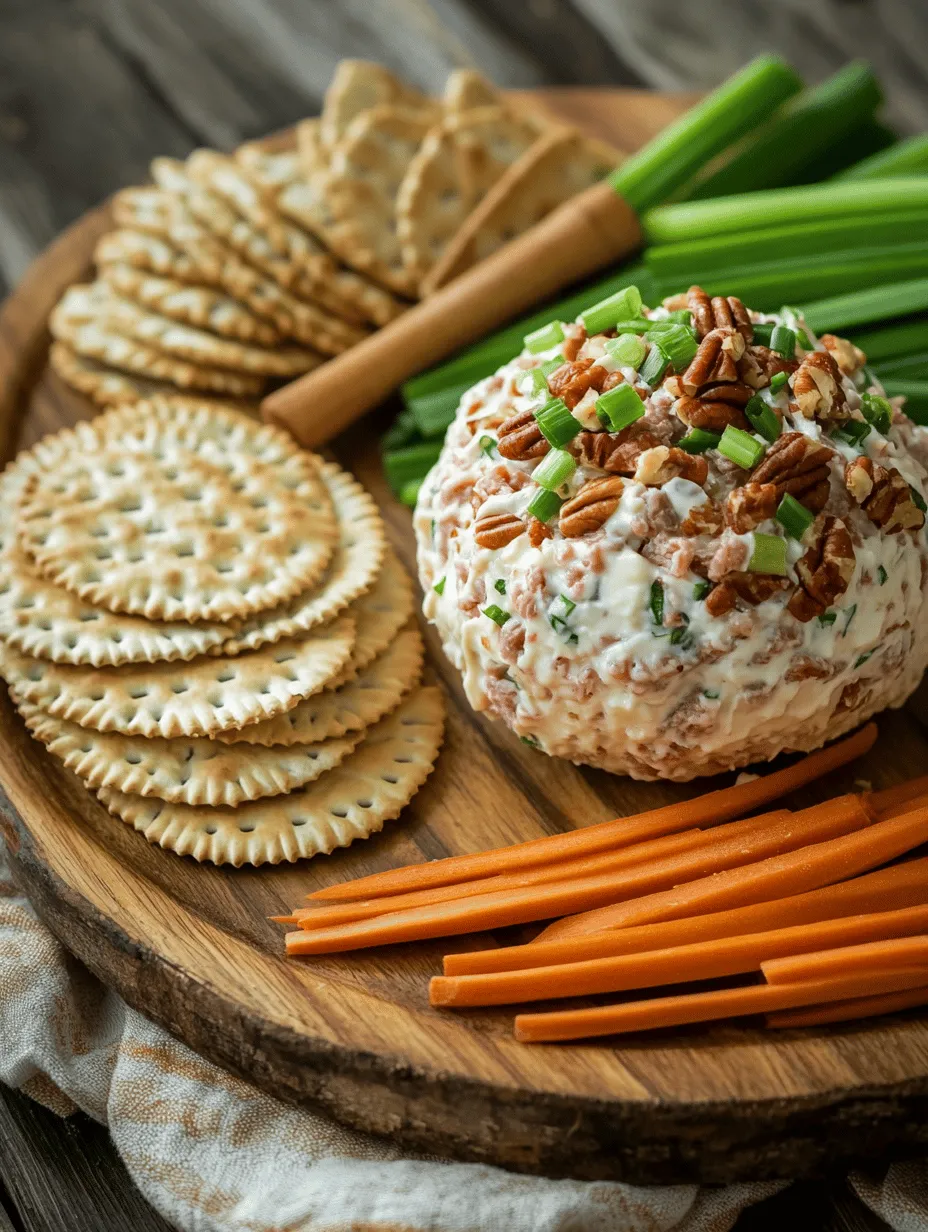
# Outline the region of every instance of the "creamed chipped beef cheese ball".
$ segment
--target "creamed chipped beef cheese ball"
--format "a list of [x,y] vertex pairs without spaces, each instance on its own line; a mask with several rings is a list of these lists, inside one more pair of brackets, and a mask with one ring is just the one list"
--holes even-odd
[[684,780],[770,759],[783,750],[812,750],[888,706],[900,706],[916,686],[928,661],[928,622],[922,609],[928,578],[924,499],[928,488],[928,434],[882,395],[857,347],[833,335],[814,338],[792,310],[765,316],[696,287],[650,312],[632,287],[584,313],[576,324],[553,323],[528,337],[522,354],[464,395],[438,462],[422,486],[415,518],[425,615],[438,627],[448,656],[461,672],[469,701],[548,754],[638,777]]

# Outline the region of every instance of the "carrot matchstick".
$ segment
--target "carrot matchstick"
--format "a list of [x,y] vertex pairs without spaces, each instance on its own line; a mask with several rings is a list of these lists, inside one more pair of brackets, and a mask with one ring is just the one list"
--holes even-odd
[[928,1004],[928,984],[923,986],[894,993],[887,993],[861,997],[824,1005],[815,1005],[804,1009],[788,1010],[767,1014],[766,1025],[772,1028],[798,1028],[830,1024],[884,1015]]
[[925,967],[928,974],[928,937],[922,929],[921,935],[901,935],[889,933],[884,936],[836,947],[824,946],[815,951],[779,956],[772,955],[762,963],[761,970],[769,984],[793,983],[898,967]]

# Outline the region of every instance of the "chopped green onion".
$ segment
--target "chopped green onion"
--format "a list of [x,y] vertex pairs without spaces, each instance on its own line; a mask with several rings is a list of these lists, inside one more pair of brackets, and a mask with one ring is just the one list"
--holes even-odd
[[699,428],[695,428],[677,442],[678,446],[688,453],[693,454],[701,454],[712,448],[717,448],[721,440],[721,435]]
[[884,435],[889,432],[892,420],[892,408],[888,400],[878,395],[865,392],[861,398],[861,409],[867,421],[879,432]]
[[871,428],[869,423],[856,420],[848,420],[834,431],[834,437],[853,447],[859,447],[863,440],[869,435]]
[[539,486],[550,491],[554,492],[568,481],[576,470],[576,461],[569,453],[562,449],[556,448],[550,451],[535,468],[531,476]]
[[519,738],[521,742],[533,748],[540,748],[538,741],[529,736],[521,735]]
[[670,312],[667,320],[672,322],[679,323],[689,326],[692,326],[692,314],[689,309],[675,310]]
[[669,641],[671,645],[679,645],[684,649],[692,645],[693,639],[691,632],[686,626],[689,620],[682,613],[685,624],[675,627],[671,632]]
[[780,503],[775,516],[780,523],[791,537],[797,540],[801,540],[816,518],[814,514],[790,494],[786,493]]
[[886,569],[881,564],[878,568],[878,577],[880,586],[884,586],[888,578],[888,574]]
[[826,627],[835,624],[837,617],[837,612],[833,611],[827,611],[818,616],[819,625]]
[[446,583],[446,577],[442,576],[439,581],[434,584],[433,589],[437,594],[442,595],[444,591]]
[[660,332],[655,338],[655,344],[660,351],[677,372],[683,372],[691,363],[697,352],[698,346],[692,330],[684,324],[673,324],[666,330]]
[[777,440],[781,432],[781,423],[775,411],[756,394],[750,398],[745,407],[745,414],[756,432],[772,443]]
[[659,626],[663,624],[664,606],[664,593],[662,584],[658,579],[651,583],[649,598],[649,607],[654,623]]
[[704,697],[709,700],[718,700],[720,697],[720,690],[708,689],[703,692]]
[[845,624],[841,634],[842,637],[846,636],[851,623],[856,613],[857,607],[855,602],[847,611]]
[[780,371],[776,373],[771,377],[769,387],[771,391],[775,396],[787,383],[789,378],[789,373]]
[[566,362],[563,355],[558,355],[530,371],[533,393],[548,393],[548,379],[554,372]]
[[917,508],[923,513],[928,512],[928,505],[922,495],[913,485],[909,485],[912,498]]
[[552,615],[549,619],[552,628],[558,633],[564,635],[564,640],[569,644],[575,645],[578,644],[579,638],[576,632],[571,630],[565,619],[556,615]]
[[796,335],[795,331],[786,326],[778,324],[774,328],[771,335],[770,348],[788,359],[793,358],[796,344]]
[[424,478],[438,459],[442,446],[439,441],[422,443],[387,451],[383,458],[384,471],[389,484],[394,493],[398,494],[406,483]]
[[857,659],[854,664],[855,669],[860,667],[868,661],[872,657],[875,652],[875,649],[861,654]]
[[504,626],[510,617],[510,613],[502,609],[495,604],[491,604],[485,609],[483,609],[483,614],[490,619],[500,627]]
[[706,598],[713,588],[712,583],[706,580],[702,580],[695,585],[693,589],[693,598],[697,601],[701,601]]
[[749,470],[756,466],[765,453],[765,446],[748,433],[729,424],[725,429],[718,446],[720,452],[743,469]]
[[544,437],[554,448],[559,448],[567,444],[581,430],[582,425],[571,413],[562,399],[552,399],[533,414]]
[[506,583],[504,579],[498,579],[494,584],[494,588],[498,593],[502,595],[506,594]]
[[797,330],[797,338],[800,346],[805,350],[810,352],[815,350],[815,345],[809,333],[804,329]]
[[488,457],[492,457],[497,445],[497,441],[488,435],[484,435],[479,438],[479,445],[482,452]]
[[552,321],[547,324],[525,335],[523,341],[524,347],[533,353],[540,353],[563,341],[565,336],[562,321]]
[[563,503],[562,499],[554,492],[542,488],[537,492],[528,506],[527,511],[529,515],[544,523],[550,521],[558,511]]
[[399,493],[399,500],[405,505],[411,508],[415,507],[422,484],[424,481],[420,479],[409,481],[402,486]]
[[616,338],[608,340],[605,345],[607,353],[619,364],[638,369],[645,356],[647,348],[643,340],[633,333],[623,333]]
[[618,432],[635,422],[646,414],[646,409],[642,400],[630,384],[622,383],[602,395],[596,400],[595,409],[598,416],[612,431]]
[[775,325],[762,322],[753,324],[753,341],[762,345],[770,346]]
[[779,536],[757,533],[753,534],[754,546],[751,558],[748,565],[748,570],[752,572],[785,576],[787,572],[786,551],[786,540]]
[[644,383],[653,387],[659,383],[669,365],[669,361],[653,340],[647,357],[640,371],[641,378]]
[[560,594],[559,597],[564,606],[566,614],[569,617],[575,609],[577,605],[564,594]]
[[638,315],[642,305],[642,299],[638,286],[628,286],[600,301],[579,314],[579,319],[589,335],[597,334],[615,326],[617,322]]
[[544,362],[537,371],[542,372],[547,380],[559,367],[563,366],[566,361],[561,353],[551,359]]

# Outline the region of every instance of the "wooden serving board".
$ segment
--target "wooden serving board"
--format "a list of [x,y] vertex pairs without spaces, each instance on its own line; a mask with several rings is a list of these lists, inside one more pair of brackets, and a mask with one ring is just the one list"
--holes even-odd
[[[429,631],[430,673],[441,682],[450,708],[447,739],[434,774],[402,816],[381,835],[341,852],[289,867],[232,870],[199,865],[162,851],[104,811],[78,782],[29,737],[5,696],[0,699],[0,818],[18,879],[61,941],[133,1005],[215,1062],[285,1099],[316,1104],[348,1125],[392,1136],[407,1147],[539,1173],[652,1182],[708,1181],[806,1175],[836,1162],[923,1146],[928,1139],[928,1021],[916,1015],[840,1029],[776,1034],[748,1026],[690,1029],[590,1046],[522,1046],[513,1041],[509,1012],[438,1012],[427,1005],[427,978],[440,970],[440,954],[498,940],[470,938],[314,960],[285,961],[280,930],[265,918],[291,908],[312,888],[417,860],[477,850],[582,826],[694,794],[697,788],[638,783],[546,758],[470,711],[456,676]],[[0,447],[5,459],[44,433],[93,414],[90,404],[68,391],[47,367],[46,317],[65,286],[89,273],[92,246],[110,223],[104,206],[73,226],[36,262],[0,314]],[[675,116],[685,101],[637,92],[546,92],[545,105],[630,149]],[[882,787],[926,768],[928,697],[924,690],[905,710],[882,718],[880,743],[855,772]],[[395,547],[415,573],[409,513],[390,498],[380,474],[376,439],[386,417],[374,417],[333,451],[378,496]],[[795,804],[846,789],[853,776],[844,772]]]

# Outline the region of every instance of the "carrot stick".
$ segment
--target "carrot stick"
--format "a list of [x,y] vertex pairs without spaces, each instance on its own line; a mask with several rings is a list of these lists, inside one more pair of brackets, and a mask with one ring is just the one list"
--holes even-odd
[[596,907],[731,868],[776,852],[789,852],[825,838],[870,826],[872,822],[859,797],[846,795],[796,814],[746,839],[733,837],[710,848],[654,862],[644,868],[581,878],[569,882],[505,891],[382,915],[377,918],[286,936],[288,954],[324,953],[476,931],[562,915],[567,912]]
[[818,949],[780,956],[772,955],[760,967],[769,984],[791,983],[855,973],[904,967],[928,966],[928,937],[922,929],[922,935],[905,935],[889,933],[883,936],[840,947],[823,946]]
[[[722,977],[762,970],[770,983],[795,982],[846,974],[858,969],[855,960],[869,970],[928,965],[928,937],[923,935],[928,927],[928,905],[896,911],[880,912],[812,925],[806,924],[744,936],[697,943],[642,953],[511,972],[454,977],[436,976],[430,982],[430,1001],[433,1006],[486,1006],[615,992]],[[845,968],[839,962],[816,964],[823,952],[850,955]],[[897,961],[890,938],[902,938]],[[785,972],[783,979],[769,975],[774,968]],[[863,951],[875,950],[872,958]]]
[[821,1025],[878,1016],[928,1004],[928,984],[923,986],[894,993],[887,993],[856,998],[830,1004],[812,1006],[807,1009],[788,1010],[767,1015],[766,1026],[776,1028],[795,1028]]
[[905,811],[911,811],[911,808],[928,800],[928,776],[922,776],[870,794],[870,800],[875,811],[882,816],[889,816]]
[[689,800],[563,834],[548,836],[482,853],[454,857],[383,872],[312,892],[309,899],[342,901],[371,898],[486,877],[510,870],[520,871],[528,867],[620,847],[696,827],[717,824],[751,812],[867,753],[875,741],[878,730],[871,722],[852,735],[827,748],[811,753],[789,766],[753,780],[714,791]]
[[589,936],[447,955],[444,959],[444,975],[451,976],[511,971],[649,951],[767,931],[771,929],[818,922],[884,910],[895,910],[928,904],[928,858],[920,858],[842,882],[781,899],[696,916],[610,930]]
[[518,1015],[515,1020],[515,1038],[522,1042],[562,1041],[654,1029],[749,1015],[899,991],[924,986],[928,973],[925,969],[897,969],[893,971],[847,975],[830,979],[774,986],[758,985],[624,1003],[600,1007]]
[[841,881],[891,860],[928,840],[928,807],[924,806],[902,816],[878,822],[864,830],[695,881],[671,890],[561,920],[544,930],[537,939],[546,941],[585,935],[603,930],[684,917],[781,898]]

